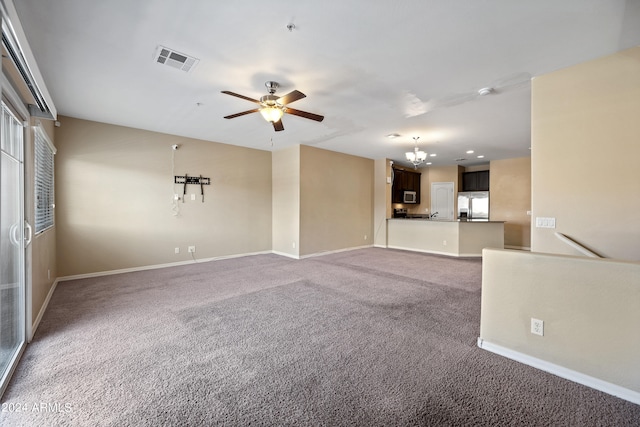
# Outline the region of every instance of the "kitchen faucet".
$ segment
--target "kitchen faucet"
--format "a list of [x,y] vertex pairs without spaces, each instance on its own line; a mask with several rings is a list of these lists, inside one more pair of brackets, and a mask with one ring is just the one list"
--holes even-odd
[[431,214],[430,214],[429,218],[433,218],[437,216],[438,214],[438,212],[436,212]]

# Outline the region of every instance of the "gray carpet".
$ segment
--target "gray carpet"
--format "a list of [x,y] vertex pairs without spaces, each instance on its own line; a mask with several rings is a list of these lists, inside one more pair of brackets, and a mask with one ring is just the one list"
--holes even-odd
[[1,426],[245,426],[249,425],[362,426],[469,426],[640,426],[640,407],[479,349],[476,345],[479,330],[481,261],[371,248],[296,261],[270,254],[60,283],[35,337],[26,352],[3,399]]

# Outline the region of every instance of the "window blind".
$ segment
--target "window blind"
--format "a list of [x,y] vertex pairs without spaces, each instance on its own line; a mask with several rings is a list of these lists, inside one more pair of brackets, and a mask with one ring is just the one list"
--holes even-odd
[[34,127],[35,138],[34,143],[35,167],[35,175],[34,179],[35,187],[34,191],[35,195],[35,234],[42,232],[54,225],[54,209],[55,205],[54,192],[54,157],[55,149],[44,131],[38,126]]

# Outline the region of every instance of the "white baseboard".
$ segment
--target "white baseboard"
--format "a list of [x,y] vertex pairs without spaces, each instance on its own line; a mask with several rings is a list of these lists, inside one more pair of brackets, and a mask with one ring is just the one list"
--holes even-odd
[[31,342],[46,310],[54,292],[59,282],[59,279],[56,279],[53,283],[46,297],[36,318],[33,323],[31,328],[30,335],[28,338],[28,342]]
[[504,249],[517,250],[527,251],[531,251],[531,248],[529,247],[520,246],[510,245],[504,245]]
[[288,253],[277,251],[271,251],[273,254],[289,258],[295,259],[299,259],[301,258],[297,255],[295,255]]
[[271,251],[263,251],[259,252],[236,254],[210,258],[206,258],[176,262],[172,263],[160,264],[144,266],[113,270],[90,273],[59,277],[57,281],[64,281],[80,279],[98,277],[133,272],[157,269],[184,265],[228,259],[237,258],[254,255],[267,254],[273,253]]
[[478,347],[491,352],[555,375],[560,377],[592,388],[628,401],[640,405],[640,392],[635,391],[567,368],[505,347],[486,341],[479,337],[478,340]]
[[330,251],[321,252],[302,256],[298,256],[273,250],[257,252],[238,254],[209,258],[196,259],[196,261],[190,260],[171,263],[160,264],[144,266],[113,270],[73,275],[59,277],[56,281],[65,281],[119,274],[156,269],[178,266],[187,265],[196,263],[222,260],[262,254],[274,254],[295,259],[301,259],[354,250],[371,247],[374,245],[367,245],[365,246],[353,247]]
[[453,252],[439,251],[426,250],[422,249],[411,248],[396,246],[388,245],[387,248],[391,249],[395,249],[408,251],[424,253],[437,255],[441,255],[453,257],[465,257],[463,258],[475,257],[477,258],[482,257],[482,254],[473,253],[471,254],[458,254]]
[[302,256],[298,258],[303,259],[321,256],[338,253],[373,247],[373,245],[363,245],[365,246],[352,247],[334,250],[319,252]]
[[327,255],[337,253],[356,250],[366,248],[374,247],[374,245],[366,245],[364,246],[352,247],[334,250],[319,252],[311,254],[301,256],[277,251],[272,251],[272,253],[278,255],[294,259],[298,259],[298,260]]

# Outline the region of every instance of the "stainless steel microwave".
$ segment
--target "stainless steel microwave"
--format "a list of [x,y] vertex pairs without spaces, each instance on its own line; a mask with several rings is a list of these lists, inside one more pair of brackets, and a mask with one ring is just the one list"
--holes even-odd
[[404,203],[417,203],[417,195],[415,191],[404,191],[404,195],[403,200]]

